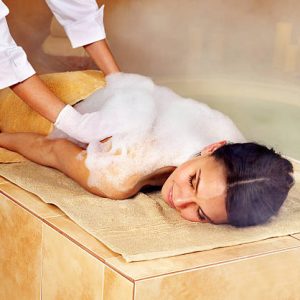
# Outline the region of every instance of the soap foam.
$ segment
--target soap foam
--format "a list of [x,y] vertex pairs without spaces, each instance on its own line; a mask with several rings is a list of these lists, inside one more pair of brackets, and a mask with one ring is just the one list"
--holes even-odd
[[[87,158],[85,162],[90,172],[88,185],[101,187],[101,181],[109,181],[116,189],[121,190],[130,176],[135,175],[144,176],[164,166],[177,166],[186,161],[209,144],[222,140],[229,140],[233,142],[245,142],[244,138],[231,120],[223,114],[198,101],[180,97],[168,88],[155,85],[151,79],[140,75],[119,73],[115,76],[108,76],[107,86],[74,106],[79,112],[84,113],[99,111],[101,116],[97,130],[103,132],[104,137],[113,136],[108,142],[91,141],[87,147]],[[50,134],[51,138],[64,137],[81,144],[56,129]]]

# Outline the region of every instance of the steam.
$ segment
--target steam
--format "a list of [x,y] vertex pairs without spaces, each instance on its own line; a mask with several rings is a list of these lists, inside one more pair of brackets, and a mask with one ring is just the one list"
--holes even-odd
[[286,2],[269,0],[263,1],[253,0],[249,1],[231,0],[196,1],[160,0],[146,1],[131,0],[125,1],[116,0],[106,2],[106,26],[109,40],[114,53],[121,67],[124,71],[140,73],[154,77],[164,77],[168,76],[184,78],[223,74],[230,76],[256,76],[260,77],[270,76],[285,77],[299,74],[300,68],[300,39],[299,29],[300,11],[298,2],[291,0]]
[[[185,78],[193,78],[222,75],[238,77],[242,76],[265,78],[275,77],[289,80],[298,76],[300,72],[300,9],[298,0],[281,1],[277,0],[226,0],[197,1],[161,0],[144,1],[134,0],[118,0],[110,1],[98,0],[99,5],[106,1],[105,22],[109,42],[118,63],[124,72],[137,73],[156,78],[166,77]],[[96,68],[96,65],[73,61],[68,57],[62,58],[62,54],[55,56],[45,56],[42,45],[50,33],[50,26],[52,18],[51,12],[43,1],[34,4],[36,9],[22,7],[15,0],[5,0],[11,11],[7,21],[17,43],[25,49],[31,62],[39,73],[71,70],[75,68],[80,69],[85,67]],[[62,45],[52,46],[64,53],[73,53],[71,49],[62,51]],[[58,37],[62,36],[52,33]]]

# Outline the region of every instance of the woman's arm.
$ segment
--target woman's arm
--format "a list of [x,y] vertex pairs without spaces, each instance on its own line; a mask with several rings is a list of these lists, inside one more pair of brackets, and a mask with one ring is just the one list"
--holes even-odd
[[125,199],[134,195],[138,191],[134,188],[128,187],[121,191],[116,190],[113,186],[106,184],[100,187],[91,187],[88,185],[89,171],[85,165],[86,151],[69,141],[64,139],[50,140],[43,135],[32,133],[0,133],[0,146],[9,150],[17,152],[33,162],[46,166],[54,168],[62,172],[66,175],[71,178],[88,191],[99,196],[114,199]]

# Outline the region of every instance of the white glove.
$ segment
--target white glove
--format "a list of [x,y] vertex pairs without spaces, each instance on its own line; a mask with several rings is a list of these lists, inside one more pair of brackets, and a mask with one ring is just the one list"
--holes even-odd
[[[147,119],[153,120],[154,116],[155,106],[154,102],[151,97],[151,94],[154,89],[154,84],[151,79],[140,75],[123,73],[119,72],[106,76],[107,84],[105,88],[101,90],[102,96],[108,100],[97,112],[81,114],[70,105],[66,105],[59,114],[54,125],[59,129],[78,141],[85,143],[89,143],[96,140],[100,140],[119,133],[128,133],[138,125],[140,131],[146,126],[150,126],[151,122],[146,122]],[[97,91],[93,97],[93,101],[97,101],[96,96]],[[92,101],[87,99],[86,101]]]
[[[71,105],[66,105],[61,111],[58,116],[54,124],[57,128],[61,130],[67,134],[71,137],[81,142],[86,143],[90,143],[91,141],[104,139],[107,136],[103,136],[103,131],[101,135],[101,114],[99,111],[97,112],[81,114],[75,109]],[[99,132],[95,131],[96,127],[100,129]]]

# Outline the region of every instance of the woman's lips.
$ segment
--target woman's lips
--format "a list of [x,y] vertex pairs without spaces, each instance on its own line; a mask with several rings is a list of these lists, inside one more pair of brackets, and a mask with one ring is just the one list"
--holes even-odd
[[173,200],[173,184],[172,187],[170,189],[169,194],[168,192],[167,202],[169,205],[170,206],[173,208],[175,208],[175,206]]

